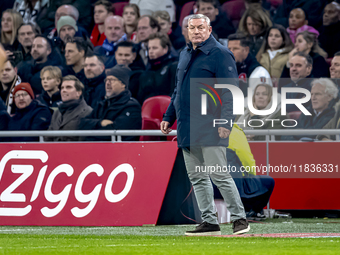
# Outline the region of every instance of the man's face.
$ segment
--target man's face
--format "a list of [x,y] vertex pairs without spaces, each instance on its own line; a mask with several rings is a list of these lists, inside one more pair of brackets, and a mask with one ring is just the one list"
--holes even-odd
[[31,55],[34,60],[39,63],[43,63],[47,61],[47,58],[50,53],[51,53],[51,49],[48,47],[48,43],[45,38],[39,37],[38,37],[33,40],[33,42],[31,51]]
[[32,103],[32,98],[30,96],[27,92],[23,90],[18,90],[14,96],[14,100],[15,104],[18,109],[23,109],[30,105],[31,101]]
[[168,33],[172,26],[171,22],[169,22],[160,18],[161,17],[157,17],[157,20],[161,28],[160,32],[164,34],[168,34]]
[[312,66],[307,65],[307,59],[301,56],[293,56],[289,62],[290,64],[290,74],[291,80],[295,82],[310,75],[310,74],[312,70]]
[[79,99],[82,93],[81,91],[77,91],[75,87],[75,81],[63,81],[61,87],[61,97],[63,102],[66,102],[70,100],[75,100]]
[[65,43],[66,43],[66,38],[71,37],[69,38],[73,38],[76,32],[74,28],[75,27],[73,27],[69,25],[66,25],[62,27],[59,32],[59,36],[61,40]]
[[249,53],[249,47],[244,47],[240,45],[240,40],[231,40],[233,41],[228,41],[228,47],[229,49],[233,54],[237,63],[242,63],[247,57]]
[[86,78],[89,79],[96,77],[97,77],[101,74],[102,74],[105,68],[103,64],[103,63],[100,62],[96,56],[91,56],[93,57],[88,57],[85,59],[84,70]]
[[77,46],[76,48],[76,43],[70,43],[70,42],[66,44],[65,50],[65,54],[66,64],[69,65],[74,65],[80,61],[84,56],[84,51],[78,51]]
[[52,77],[51,73],[49,71],[45,71],[42,75],[41,80],[43,89],[48,92],[55,91],[58,86],[60,83],[60,79],[58,79],[54,77]]
[[300,8],[296,8],[291,11],[289,17],[289,27],[290,29],[295,30],[303,26],[304,25],[308,24],[308,21],[305,20],[305,15],[304,11]]
[[60,6],[57,10],[55,16],[55,28],[57,28],[57,24],[59,20],[62,16],[72,16],[70,17],[75,18],[73,13],[71,7],[67,6],[63,5],[65,6]]
[[102,5],[98,5],[94,7],[94,20],[95,24],[102,24],[106,21],[105,20],[109,14],[105,7]]
[[148,48],[149,58],[152,59],[156,59],[160,57],[165,55],[168,51],[168,47],[164,48],[161,46],[160,39],[156,38],[155,39],[149,40],[148,43]]
[[124,24],[122,20],[122,19],[119,18],[114,16],[110,16],[106,18],[105,23],[105,28],[104,32],[109,42],[115,42],[119,40],[124,34],[125,33],[124,28]]
[[323,24],[324,26],[328,26],[330,25],[338,22],[340,18],[340,14],[339,7],[337,3],[331,3],[325,6],[327,7],[324,8],[323,19]]
[[330,77],[333,79],[339,79],[340,77],[340,56],[334,56],[334,57],[331,62],[330,73]]
[[125,85],[118,79],[114,76],[110,75],[106,77],[105,87],[106,91],[106,95],[107,97],[114,96],[119,94],[123,91],[125,90]]
[[315,111],[320,112],[324,110],[328,107],[329,103],[332,99],[332,96],[328,94],[325,93],[325,88],[323,85],[319,84],[315,84],[312,88],[311,91],[311,95],[312,107]]
[[193,45],[197,45],[196,46],[205,41],[208,39],[211,33],[212,29],[206,22],[204,19],[190,19],[188,23],[189,35],[189,39],[192,43]]
[[35,37],[35,34],[30,25],[25,25],[21,27],[18,32],[18,39],[21,45],[27,48],[31,48],[33,41]]
[[218,8],[215,8],[212,3],[208,3],[200,1],[199,4],[198,14],[202,14],[206,16],[210,19],[211,22],[215,21],[216,17],[219,13],[219,12]]
[[186,43],[189,43],[188,27],[188,18],[187,18],[183,20],[182,27],[182,35],[184,36]]
[[149,17],[145,17],[141,19],[140,19],[137,26],[137,36],[139,40],[139,41],[143,41],[147,39],[150,35],[157,32],[157,26],[156,28],[152,28],[150,25],[150,22]]
[[123,65],[127,66],[131,64],[135,59],[136,57],[136,53],[133,53],[131,47],[124,47],[120,46],[120,48],[119,46],[115,52],[115,58],[117,62],[118,65]]
[[7,61],[4,65],[1,71],[0,80],[3,83],[7,84],[13,82],[14,79],[17,73],[17,72],[16,68],[13,68],[13,67],[10,62],[11,61]]

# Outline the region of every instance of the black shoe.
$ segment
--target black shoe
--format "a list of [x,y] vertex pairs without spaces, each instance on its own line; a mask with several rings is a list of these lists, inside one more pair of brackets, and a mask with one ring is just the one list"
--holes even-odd
[[221,235],[221,233],[220,228],[218,224],[211,224],[207,222],[204,222],[202,223],[196,227],[196,229],[192,231],[186,231],[185,235],[188,236],[198,236],[215,235]]
[[249,223],[248,223],[246,219],[238,219],[233,222],[233,234],[236,235],[243,234],[249,231],[250,229]]
[[246,216],[247,220],[261,221],[266,219],[266,217],[263,212],[263,210],[260,212],[256,212],[252,210],[248,211],[250,212],[246,212]]

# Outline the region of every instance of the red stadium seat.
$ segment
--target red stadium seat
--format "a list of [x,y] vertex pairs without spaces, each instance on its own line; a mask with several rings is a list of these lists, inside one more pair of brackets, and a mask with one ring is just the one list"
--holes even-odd
[[126,2],[116,2],[118,3],[114,3],[112,4],[114,8],[115,12],[114,14],[117,15],[122,16],[124,7],[130,3]]
[[[145,130],[160,130],[160,124],[163,118],[163,115],[166,111],[171,100],[172,99],[168,96],[157,96],[149,98],[143,103],[142,110],[142,129]],[[151,141],[160,140],[160,138],[158,137],[146,136],[141,136],[139,141]],[[177,123],[176,121],[172,127],[170,128],[175,129],[177,128]],[[168,136],[167,139],[171,141],[173,138],[173,136]]]
[[237,29],[240,20],[245,10],[245,5],[243,0],[234,0],[226,2],[222,5],[222,10],[227,13],[228,16],[231,20],[235,28],[236,27]]
[[283,0],[269,0],[269,4],[270,3],[272,7],[276,8],[280,5],[282,4]]
[[298,120],[301,114],[301,111],[295,111],[287,113],[287,116],[291,119]]
[[191,2],[187,2],[182,8],[179,21],[179,26],[182,26],[183,19],[187,16],[190,15],[191,11],[193,11],[193,6],[195,5],[195,1],[189,1]]

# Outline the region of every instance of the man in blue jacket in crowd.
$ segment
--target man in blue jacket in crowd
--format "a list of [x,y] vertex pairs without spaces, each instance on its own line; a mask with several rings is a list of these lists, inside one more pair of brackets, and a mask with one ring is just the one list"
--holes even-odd
[[[195,82],[194,78],[210,78],[214,81],[212,85],[222,78],[229,78],[228,83],[237,86],[238,76],[234,57],[230,51],[219,43],[211,34],[212,30],[209,18],[201,14],[190,16],[188,23],[188,33],[190,42],[186,48],[181,52],[176,75],[176,87],[169,106],[164,116],[161,126],[162,133],[168,134],[171,130],[170,128],[177,117],[178,145],[182,149],[189,178],[193,186],[198,205],[202,215],[203,222],[195,230],[185,232],[188,236],[211,235],[221,235],[214,204],[213,189],[210,178],[219,189],[231,214],[231,221],[233,221],[233,234],[242,234],[248,232],[250,228],[246,218],[245,211],[236,186],[230,174],[225,171],[197,171],[197,167],[204,166],[208,169],[217,165],[221,167],[227,167],[226,150],[228,139],[232,127],[226,124],[213,127],[213,119],[219,119],[234,120],[232,106],[233,102],[231,92],[227,89],[218,89],[219,95],[210,85],[199,82]],[[194,86],[198,83],[208,92],[207,88],[217,95],[220,104],[214,104],[211,100],[207,101],[206,114],[201,114],[201,89]]]

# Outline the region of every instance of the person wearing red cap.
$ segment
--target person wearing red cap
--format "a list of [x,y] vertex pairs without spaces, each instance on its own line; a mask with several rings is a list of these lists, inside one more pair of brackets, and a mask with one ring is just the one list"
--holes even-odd
[[[40,101],[35,100],[34,93],[29,83],[21,83],[15,87],[13,92],[14,98],[14,102],[17,108],[15,114],[10,119],[8,125],[8,131],[17,130],[47,130],[51,121],[52,114],[48,107],[39,102]],[[38,137],[12,137],[5,140],[14,141],[38,141]]]

